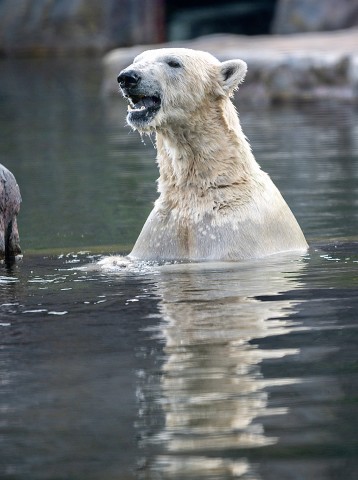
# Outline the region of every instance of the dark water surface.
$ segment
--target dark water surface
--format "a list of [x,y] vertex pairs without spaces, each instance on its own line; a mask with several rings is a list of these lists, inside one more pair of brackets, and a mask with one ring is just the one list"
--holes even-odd
[[0,266],[0,478],[26,480],[199,479],[310,480],[357,479],[358,466],[358,110],[349,104],[300,105],[264,109],[239,107],[244,130],[262,167],[271,174],[298,218],[312,247],[305,257],[273,257],[263,261],[204,265],[141,266],[129,272],[105,273],[77,269],[108,252],[127,252],[134,242],[156,196],[154,150],[149,137],[142,144],[138,135],[124,127],[125,106],[120,100],[100,98],[101,67],[99,62],[78,59],[71,61],[17,60],[0,62],[0,161],[15,173],[24,198],[19,222],[24,261],[12,267]]

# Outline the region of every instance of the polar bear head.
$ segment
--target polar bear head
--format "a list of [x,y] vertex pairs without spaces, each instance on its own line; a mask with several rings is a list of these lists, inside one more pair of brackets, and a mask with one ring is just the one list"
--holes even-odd
[[165,49],[148,50],[137,56],[132,64],[121,72],[118,77],[118,82],[123,95],[129,101],[127,120],[128,124],[137,130],[147,132],[176,123],[190,122],[190,116],[202,109],[208,109],[215,108],[215,104],[221,99],[230,97],[246,75],[247,65],[243,60],[232,60],[221,62],[209,53],[185,48],[163,48]]

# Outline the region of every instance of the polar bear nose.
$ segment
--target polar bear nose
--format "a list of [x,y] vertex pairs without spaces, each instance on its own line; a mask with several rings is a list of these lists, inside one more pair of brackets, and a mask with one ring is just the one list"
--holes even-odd
[[133,70],[128,70],[130,71],[123,71],[118,75],[117,80],[120,86],[120,87],[125,88],[136,86],[139,82],[141,78],[139,74]]

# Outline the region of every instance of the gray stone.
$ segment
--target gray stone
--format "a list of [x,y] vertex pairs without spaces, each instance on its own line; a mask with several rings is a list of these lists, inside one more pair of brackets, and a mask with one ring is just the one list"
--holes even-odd
[[133,47],[126,49],[117,49],[107,54],[104,59],[104,69],[103,90],[104,94],[118,94],[117,75],[120,70],[132,63],[134,57],[147,48],[156,48],[168,46],[179,46],[209,51],[222,61],[237,58],[245,60],[248,65],[248,72],[244,84],[240,87],[239,102],[263,103],[304,100],[331,99],[358,101],[358,29],[348,29],[342,31],[319,33],[251,37],[231,35],[214,35],[200,38],[191,41],[144,47]]
[[285,34],[289,33],[321,31],[342,29],[358,25],[358,0],[278,0],[272,26],[272,32],[276,34]]
[[26,55],[67,54],[104,51],[117,46],[125,46],[136,43],[158,42],[163,40],[162,0],[104,0],[0,0],[0,52],[6,55]]
[[14,176],[7,168],[0,164],[0,261],[6,260],[10,260],[20,255],[21,251],[19,241],[19,236],[17,224],[17,218],[20,208],[21,198],[20,191]]

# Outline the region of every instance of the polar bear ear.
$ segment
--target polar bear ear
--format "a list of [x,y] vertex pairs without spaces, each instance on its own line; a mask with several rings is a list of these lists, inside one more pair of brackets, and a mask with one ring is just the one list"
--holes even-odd
[[238,59],[236,60],[232,60],[226,61],[221,63],[220,72],[220,82],[225,92],[230,94],[236,89],[237,89],[239,84],[243,82],[247,71],[247,64],[242,60]]

